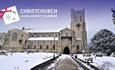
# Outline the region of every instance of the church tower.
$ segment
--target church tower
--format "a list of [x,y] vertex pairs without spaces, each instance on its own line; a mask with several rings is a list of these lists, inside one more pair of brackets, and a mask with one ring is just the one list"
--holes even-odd
[[[80,9],[81,10],[77,9],[79,10],[71,9],[71,30],[75,31],[74,32],[74,34],[76,41],[77,45],[80,47],[80,51],[86,51],[87,41],[86,27],[85,18],[85,11],[83,8],[82,10]],[[80,43],[77,43],[78,42]]]

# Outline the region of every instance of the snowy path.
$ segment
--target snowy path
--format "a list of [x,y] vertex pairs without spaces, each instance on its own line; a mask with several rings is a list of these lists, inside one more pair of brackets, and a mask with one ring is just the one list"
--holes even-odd
[[72,56],[67,55],[63,55],[61,56],[53,63],[49,66],[47,70],[82,70],[78,64],[70,57]]

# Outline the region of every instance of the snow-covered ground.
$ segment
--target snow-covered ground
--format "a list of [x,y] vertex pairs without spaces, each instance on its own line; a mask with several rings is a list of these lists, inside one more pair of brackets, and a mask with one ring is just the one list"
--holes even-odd
[[[98,67],[103,70],[115,70],[115,57],[109,56],[97,57],[94,55],[90,56],[93,57],[93,63],[92,64]],[[83,57],[83,55],[81,54],[77,54],[77,58],[84,60],[85,58],[89,58],[87,57]]]
[[54,57],[52,56],[55,54],[51,53],[46,53],[41,52],[37,53],[28,53],[30,54],[24,53],[13,53],[11,56],[11,53],[8,53],[7,57],[6,55],[0,55],[0,70],[29,70],[35,66],[44,62]]
[[97,57],[93,59],[94,64],[95,64],[100,68],[103,70],[115,70],[115,57],[104,56],[102,57]]

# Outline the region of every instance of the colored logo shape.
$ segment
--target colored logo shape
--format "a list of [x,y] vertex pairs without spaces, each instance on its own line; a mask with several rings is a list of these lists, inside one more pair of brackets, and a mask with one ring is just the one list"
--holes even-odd
[[20,20],[16,7],[17,6],[13,6],[2,10],[1,12],[0,10],[0,18],[3,19],[6,25],[14,23]]

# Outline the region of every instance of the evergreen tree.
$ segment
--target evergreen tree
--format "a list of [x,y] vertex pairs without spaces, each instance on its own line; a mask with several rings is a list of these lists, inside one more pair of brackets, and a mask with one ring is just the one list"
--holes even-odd
[[95,52],[103,52],[108,53],[115,52],[115,35],[110,31],[106,29],[101,29],[100,31],[95,34],[91,40],[91,44],[90,42],[91,46],[91,50],[93,50]]

